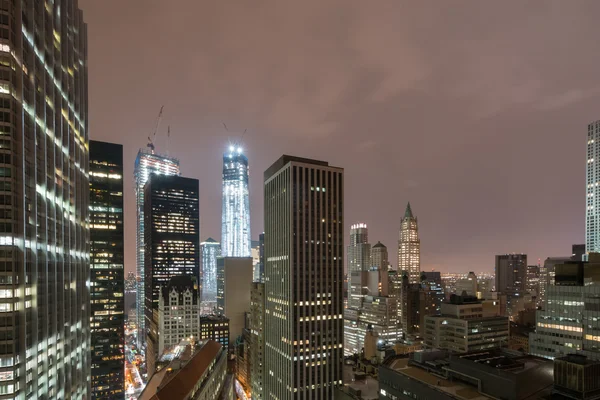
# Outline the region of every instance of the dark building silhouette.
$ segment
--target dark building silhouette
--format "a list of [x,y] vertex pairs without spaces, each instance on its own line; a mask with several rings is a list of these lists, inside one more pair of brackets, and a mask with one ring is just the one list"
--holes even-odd
[[90,201],[89,206],[90,214],[91,320],[91,382],[93,399],[111,399],[124,398],[124,260],[123,170],[123,145],[94,141],[90,141],[89,175],[90,189]]
[[[189,275],[194,277],[197,283],[201,281],[200,274],[199,208],[199,187],[198,180],[184,177],[153,174],[146,185],[144,194],[145,258],[144,266],[145,302],[145,318],[148,338],[146,342],[149,347],[158,342],[158,311],[160,287],[167,285],[171,277],[178,275]],[[146,353],[146,359],[158,357],[157,348],[148,347]]]

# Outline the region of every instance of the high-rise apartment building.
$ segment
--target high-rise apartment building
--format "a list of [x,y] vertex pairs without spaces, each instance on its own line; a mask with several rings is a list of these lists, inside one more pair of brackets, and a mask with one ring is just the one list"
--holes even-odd
[[90,217],[91,317],[91,386],[93,399],[124,399],[124,311],[124,226],[123,203],[123,145],[94,141],[90,141],[89,154],[89,172],[90,194],[89,212]]
[[20,399],[57,398],[84,399],[91,398],[89,212],[89,154],[87,72],[87,28],[76,0],[66,0],[59,2],[28,1],[1,1],[0,9],[0,139],[0,308],[2,312],[0,334],[0,398]]
[[588,123],[587,138],[587,147],[586,188],[586,230],[585,234],[586,242],[585,244],[587,253],[594,252],[600,252],[600,166],[600,120]]
[[343,169],[331,166],[325,162],[283,155],[264,174],[265,224],[265,312],[264,331],[265,343],[263,398],[284,400],[299,399],[333,399],[334,387],[342,384],[343,342],[343,281],[344,275],[343,222]]
[[248,158],[244,155],[241,147],[230,146],[229,151],[223,154],[222,211],[222,237],[221,244],[223,257],[251,257],[250,205],[249,202],[249,175]]
[[362,223],[351,225],[350,236],[350,244],[347,249],[348,271],[349,281],[348,308],[359,308],[361,305],[361,300],[364,294],[362,289],[366,284],[366,272],[370,269],[371,259],[371,246],[368,242],[368,229],[366,224]]
[[145,324],[145,289],[144,274],[145,270],[144,266],[145,258],[144,195],[144,188],[151,175],[155,174],[162,175],[180,175],[179,160],[161,155],[155,154],[154,150],[151,146],[149,149],[140,149],[135,160],[134,175],[136,203],[136,270],[139,281],[137,287],[136,298],[137,316],[138,334],[137,338],[139,348],[145,346],[145,338],[147,330]]
[[217,259],[221,254],[221,244],[212,238],[209,238],[200,244],[202,263],[202,292],[202,301],[207,302],[215,302],[217,293]]
[[404,216],[401,221],[401,225],[399,234],[398,253],[398,272],[406,271],[411,284],[420,282],[420,241],[418,233],[418,222],[417,217],[414,217],[411,208],[410,203],[408,203],[405,212]]
[[[146,259],[144,263],[145,273],[145,317],[148,334],[147,342],[149,346],[158,342],[158,326],[157,313],[161,286],[165,286],[173,276],[182,275],[188,275],[194,277],[196,282],[200,282],[199,219],[199,187],[198,180],[184,177],[153,174],[146,185],[144,199],[145,255]],[[159,355],[157,347],[147,348],[146,357],[147,361],[155,358]]]

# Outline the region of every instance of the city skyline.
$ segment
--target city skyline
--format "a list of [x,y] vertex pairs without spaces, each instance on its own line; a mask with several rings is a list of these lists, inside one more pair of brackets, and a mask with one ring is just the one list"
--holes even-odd
[[[582,58],[599,29],[590,17],[598,5],[582,2],[531,8],[524,4],[464,5],[453,11],[450,21],[426,4],[399,11],[394,6],[364,9],[352,1],[344,9],[348,19],[332,22],[310,6],[294,5],[289,12],[273,4],[271,19],[261,17],[262,7],[237,12],[228,5],[189,5],[191,9],[127,2],[119,15],[111,16],[110,7],[88,0],[79,2],[89,19],[90,65],[91,138],[123,143],[127,166],[153,129],[157,110],[165,104],[164,119],[156,141],[158,151],[166,153],[166,126],[171,125],[170,153],[181,160],[183,174],[201,180],[201,237],[220,238],[221,156],[230,139],[221,122],[238,133],[248,127],[244,146],[251,163],[250,178],[252,240],[263,230],[261,174],[270,160],[283,153],[300,154],[347,166],[347,201],[345,233],[353,221],[367,222],[372,237],[393,248],[404,206],[409,199],[420,217],[423,270],[458,271],[492,271],[495,253],[527,253],[532,261],[569,252],[571,243],[584,243],[581,176],[586,124],[599,118],[593,62],[564,67],[566,61],[556,62],[556,54],[563,54],[562,60]],[[284,43],[301,39],[297,15],[302,15],[327,35],[322,52],[313,41],[286,49]],[[118,40],[123,37],[149,37],[162,17],[182,21],[164,30],[156,44]],[[358,33],[349,38],[350,54],[334,48],[335,39],[349,28]],[[387,46],[369,45],[386,35],[407,45],[392,53]],[[166,47],[169,55],[149,65],[140,60],[150,58],[158,45]],[[510,30],[503,24],[477,24],[466,37],[467,20],[510,21]],[[102,33],[102,20],[117,18],[114,30]],[[285,28],[281,35],[265,36],[274,23]],[[127,242],[126,269],[132,271],[131,243]],[[177,74],[167,74],[182,56],[185,60]],[[307,94],[297,88],[304,82],[315,82]],[[125,191],[132,191],[131,175],[125,174]],[[340,5],[334,2],[324,6],[323,15]],[[423,68],[410,69],[414,59],[426,64]],[[128,219],[126,237],[131,238],[132,221]],[[402,36],[393,31],[397,25],[407,30]],[[118,88],[125,88],[123,97],[113,98]],[[498,68],[504,60],[511,60],[508,68]],[[534,30],[527,21],[536,14]],[[421,27],[434,25],[436,29],[423,32]],[[426,74],[421,80],[414,76],[419,70]],[[135,28],[127,21],[136,14]],[[520,37],[532,36],[521,46]],[[373,22],[398,19],[392,24]],[[112,76],[109,82],[102,78],[107,72]],[[342,70],[333,80],[330,72]],[[441,49],[437,47],[441,39],[447,40]],[[535,71],[531,83],[523,82]],[[583,43],[578,48],[564,43]],[[381,193],[375,202],[371,193]],[[185,26],[189,34],[179,34]],[[131,209],[131,197],[125,207]]]

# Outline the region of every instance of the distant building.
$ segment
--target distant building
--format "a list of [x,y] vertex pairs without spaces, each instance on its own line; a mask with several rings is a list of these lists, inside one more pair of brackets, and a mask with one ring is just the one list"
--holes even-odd
[[506,255],[496,255],[495,272],[495,287],[497,292],[507,296],[507,310],[509,317],[515,317],[519,309],[519,303],[527,291],[527,254],[506,254]]
[[180,169],[179,160],[166,156],[155,154],[153,146],[148,149],[140,149],[136,158],[134,172],[136,203],[137,218],[136,229],[137,240],[136,247],[136,261],[137,275],[139,278],[136,301],[138,322],[138,347],[145,345],[147,327],[145,325],[145,281],[144,277],[145,269],[144,265],[145,261],[145,226],[144,189],[147,182],[153,174],[168,175],[180,175]]
[[229,349],[229,320],[227,317],[219,315],[200,315],[200,340],[213,340],[219,342],[225,349]]
[[386,246],[379,241],[371,248],[371,257],[370,268],[380,270],[387,270],[389,267],[388,251]]
[[440,400],[490,400],[495,399],[518,400],[545,398],[552,394],[552,384],[553,364],[549,361],[519,353],[494,349],[461,355],[450,355],[438,350],[422,351],[411,354],[409,359],[404,356],[389,358],[379,369],[379,400],[412,400],[417,399]]
[[460,279],[456,282],[456,294],[461,296],[465,294],[469,296],[477,296],[478,288],[477,281],[477,277],[474,272],[470,271],[466,278]]
[[347,248],[348,262],[349,287],[348,308],[357,309],[361,307],[362,299],[364,295],[363,288],[366,284],[366,272],[369,271],[371,262],[371,246],[368,242],[368,229],[366,224],[360,223],[351,225],[350,236],[350,243]]
[[253,269],[251,257],[219,257],[217,260],[217,313],[226,316],[229,320],[230,339],[229,343],[231,344],[235,341],[237,337],[242,335],[245,325],[246,313],[250,311],[250,295],[252,280],[252,273]]
[[259,282],[261,279],[260,260],[261,244],[260,240],[253,241],[251,243],[251,253],[253,269],[253,282]]
[[530,335],[529,352],[534,355],[552,359],[575,352],[586,356],[590,359],[600,361],[600,253],[589,253],[589,262],[577,261],[567,261],[562,264],[555,265],[555,284],[547,287],[545,300],[541,308],[536,315],[536,332]]
[[201,342],[196,346],[184,341],[159,359],[159,369],[150,378],[144,390],[137,400],[210,400],[216,399],[223,400],[235,400],[235,395],[232,378],[227,375],[227,352],[222,345],[214,341],[210,340],[205,342]]
[[410,204],[408,202],[404,216],[401,221],[398,246],[398,272],[407,271],[408,275],[409,283],[419,283],[421,274],[420,263],[420,241],[418,231],[418,220],[413,215]]
[[[182,275],[188,275],[194,277],[197,285],[200,280],[199,201],[199,185],[198,180],[185,177],[153,174],[146,184],[144,198],[145,211],[144,216],[145,220],[144,224],[145,256],[144,268],[145,317],[147,331],[147,343],[159,343],[159,338],[157,311],[158,311],[161,286],[165,286],[173,276]],[[146,354],[147,364],[149,359],[155,359],[160,355],[156,347],[151,351],[147,349]]]
[[249,202],[249,173],[248,160],[241,147],[232,145],[223,156],[222,189],[222,227],[221,252],[223,257],[251,257],[250,203]]
[[537,298],[540,292],[540,265],[527,265],[526,284],[526,292]]
[[90,233],[90,258],[91,276],[90,280],[91,312],[91,397],[95,399],[124,397],[125,376],[124,341],[125,307],[124,252],[123,175],[123,145],[96,141],[90,141],[89,154],[89,169],[90,199],[89,203]]
[[343,229],[344,224],[343,169],[331,166],[325,162],[284,155],[264,173],[265,263],[265,309],[264,332],[265,342],[263,399],[293,400],[298,398],[313,399],[332,399],[335,387],[342,384],[343,338],[343,276],[344,270]]
[[200,248],[202,261],[202,288],[201,293],[202,297],[202,301],[209,302],[216,302],[217,288],[217,258],[221,256],[221,247],[219,242],[210,237],[200,244]]
[[[173,276],[166,285],[161,286],[157,315],[158,319],[158,341],[150,343],[146,351],[160,355],[167,349],[171,348],[186,339],[195,340],[201,339],[200,330],[199,312],[200,308],[200,297],[198,285],[195,277],[187,275]],[[148,365],[148,371],[151,373],[154,369],[154,361],[149,358]]]
[[450,301],[442,304],[440,316],[425,316],[425,345],[430,348],[434,348],[446,350],[456,353],[464,353],[488,349],[507,345],[509,337],[509,325],[508,318],[499,315],[499,305],[492,301],[481,301],[472,296],[465,297],[452,294]]

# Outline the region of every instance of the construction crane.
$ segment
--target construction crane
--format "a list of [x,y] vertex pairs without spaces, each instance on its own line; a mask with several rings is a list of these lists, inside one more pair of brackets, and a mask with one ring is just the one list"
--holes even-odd
[[155,149],[154,140],[161,121],[164,107],[164,104],[160,109],[152,136],[148,136],[148,142],[147,146],[151,149],[152,154],[154,154]]

